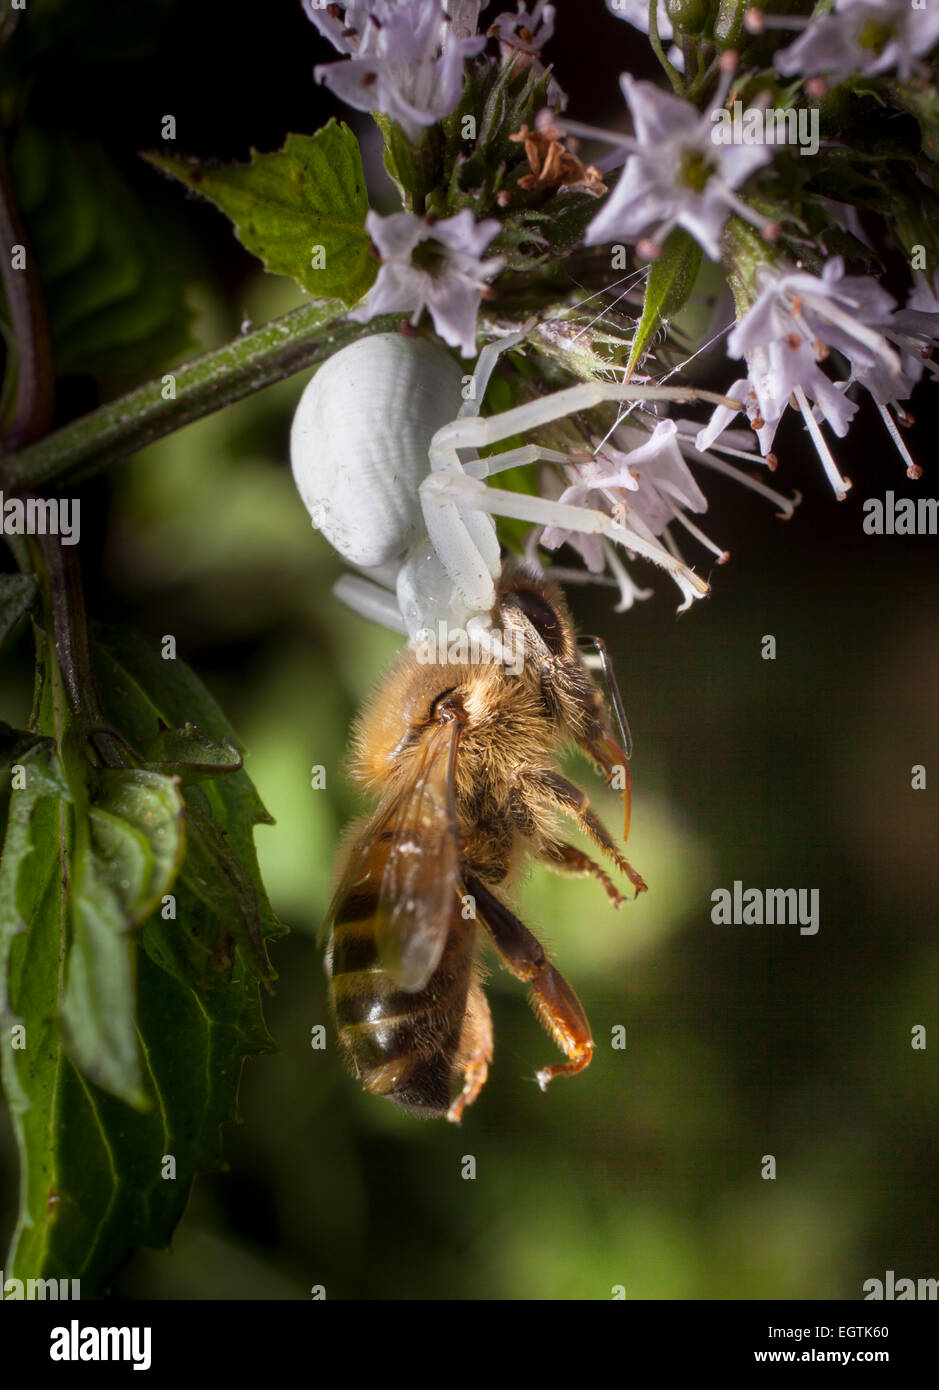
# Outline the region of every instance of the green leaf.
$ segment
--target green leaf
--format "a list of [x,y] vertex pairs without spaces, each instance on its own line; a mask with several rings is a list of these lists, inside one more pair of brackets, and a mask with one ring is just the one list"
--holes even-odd
[[[113,1272],[137,1244],[165,1245],[186,1204],[194,1173],[218,1166],[220,1125],[235,1117],[242,1059],[271,1047],[260,1009],[259,980],[270,977],[262,940],[281,932],[260,884],[253,844],[253,825],[268,818],[245,774],[228,765],[226,777],[188,790],[199,804],[188,805],[179,777],[147,767],[96,767],[67,713],[58,669],[46,644],[38,730],[26,733],[0,727],[0,753],[17,767],[0,870],[0,1063],[22,1165],[20,1214],[5,1269],[8,1278],[81,1278],[84,1298],[103,1292]],[[235,737],[212,699],[181,661],[162,661],[158,647],[108,631],[95,646],[95,668],[104,711],[127,745],[169,747],[171,728],[182,730],[188,748],[232,750]],[[233,892],[214,898],[204,884],[226,874],[252,908],[253,934],[232,922]],[[182,858],[187,832],[198,850]]]
[[[188,849],[181,874],[195,899],[204,906],[194,923],[182,923],[193,971],[205,970],[228,958],[228,940],[233,937],[268,987],[274,979],[262,943],[282,931],[262,889],[253,841],[253,825],[271,821],[247,776],[227,764],[224,776],[184,788]],[[132,634],[101,627],[94,657],[105,711],[134,747],[151,746],[155,730],[196,723],[203,740],[238,753],[236,739],[217,705],[191,671],[180,660],[164,661],[157,644],[148,644]]]
[[0,575],[0,647],[4,644],[33,604],[37,591],[34,579],[28,575],[6,575]]
[[60,1014],[69,1057],[83,1075],[140,1110],[150,1103],[142,1087],[136,1031],[134,979],[135,947],[130,933],[171,889],[183,852],[182,800],[175,779],[140,769],[112,769],[101,774],[100,798],[88,809],[88,834],[80,822],[71,864],[70,905],[71,944]]
[[[270,972],[264,946],[259,906],[252,876],[232,849],[222,828],[208,815],[188,803],[186,811],[188,845],[185,877],[187,885],[203,907],[206,915],[215,917],[226,923],[235,941],[265,980],[270,983]],[[225,949],[225,941],[216,939],[215,950]]]
[[152,209],[145,210],[100,149],[67,136],[50,135],[26,124],[20,132],[11,154],[11,170],[51,319],[56,374],[142,375],[182,352],[190,342],[183,283],[173,267],[176,256],[167,253],[168,230],[155,223]]
[[642,313],[633,341],[626,372],[627,377],[639,362],[653,338],[668,318],[681,310],[692,292],[701,262],[702,253],[700,245],[683,229],[675,228],[666,239],[660,257],[651,264],[647,281]]
[[4,724],[0,728],[0,746],[3,766],[10,771],[6,782],[16,782],[16,789],[10,798],[3,855],[0,859],[0,1025],[14,1016],[10,1003],[8,965],[13,941],[23,930],[30,904],[31,883],[19,879],[19,871],[32,853],[31,824],[36,807],[45,799],[68,800],[69,789],[59,763],[54,740],[32,732],[15,730]]
[[184,783],[196,781],[243,769],[243,757],[229,740],[219,743],[205,735],[191,722],[181,729],[162,728],[145,755],[146,764],[152,770],[177,774]]
[[933,84],[925,83],[920,84],[897,84],[892,94],[916,117],[920,128],[923,152],[934,164],[939,158],[939,94]]
[[441,162],[443,139],[441,128],[437,125],[426,128],[417,143],[412,142],[397,123],[385,114],[376,111],[372,116],[384,139],[384,164],[390,178],[395,182],[406,210],[423,210],[425,197],[432,191],[442,172]]
[[365,225],[368,202],[359,144],[349,127],[332,120],[313,135],[289,134],[283,150],[265,155],[253,150],[249,164],[214,167],[161,154],[148,154],[149,161],[214,203],[232,220],[239,240],[271,272],[293,277],[301,287],[320,297],[340,299],[347,307],[355,303],[368,289],[377,274]]

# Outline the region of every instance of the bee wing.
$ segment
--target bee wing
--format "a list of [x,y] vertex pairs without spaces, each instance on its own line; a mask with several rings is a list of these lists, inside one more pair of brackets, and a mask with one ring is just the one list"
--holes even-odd
[[386,797],[366,824],[352,849],[320,933],[325,936],[337,915],[353,899],[373,916],[380,963],[402,989],[413,992],[422,989],[438,965],[452,921],[460,875],[460,840],[453,803],[453,777],[461,724],[456,718],[439,724],[428,736],[405,788]]
[[588,671],[598,667],[602,672],[607,691],[610,707],[619,736],[619,742],[607,725],[605,716],[595,734],[582,745],[610,780],[615,777],[621,779],[624,807],[624,842],[628,839],[631,815],[631,774],[629,764],[632,754],[632,739],[616,677],[604,642],[597,636],[583,635],[576,640],[581,651],[589,644],[595,651],[595,662],[589,662],[582,657],[583,663]]
[[376,937],[380,962],[403,990],[415,992],[424,987],[438,965],[452,923],[460,876],[460,840],[454,807],[453,781],[461,724],[456,718],[438,725],[427,740],[412,778],[392,807],[380,833],[389,836],[390,844],[380,888],[376,922]]

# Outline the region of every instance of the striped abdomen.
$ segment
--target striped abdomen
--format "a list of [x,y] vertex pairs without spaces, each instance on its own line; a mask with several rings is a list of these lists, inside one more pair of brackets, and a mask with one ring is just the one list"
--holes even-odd
[[459,897],[454,891],[451,923],[439,964],[424,989],[416,992],[403,991],[379,963],[376,936],[376,918],[381,880],[388,852],[388,840],[378,840],[371,846],[357,884],[336,904],[326,962],[340,1043],[366,1090],[384,1096],[405,1109],[439,1116],[448,1110],[473,968],[476,924],[461,917]]

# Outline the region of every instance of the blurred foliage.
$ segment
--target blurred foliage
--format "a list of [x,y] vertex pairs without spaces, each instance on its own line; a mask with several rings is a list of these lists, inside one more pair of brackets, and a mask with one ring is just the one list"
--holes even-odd
[[121,379],[143,377],[189,346],[189,312],[184,299],[182,279],[166,245],[174,246],[171,230],[138,202],[100,148],[63,136],[50,136],[27,124],[20,130],[11,155],[11,170],[44,291],[52,334],[57,374],[83,373]]
[[[911,1028],[933,1023],[938,986],[934,788],[911,790],[912,764],[936,771],[939,670],[934,540],[864,536],[859,501],[889,486],[879,446],[850,460],[856,491],[836,507],[796,426],[780,437],[780,482],[804,490],[806,502],[787,526],[727,481],[707,475],[711,531],[733,549],[733,562],[712,574],[713,597],[676,621],[669,581],[636,569],[656,597],[626,615],[614,614],[609,589],[571,590],[580,624],[607,639],[636,740],[631,860],[650,883],[645,897],[615,913],[597,885],[533,870],[517,902],[584,1003],[598,1047],[589,1070],[540,1094],[533,1074],[555,1051],[526,1006],[523,988],[490,960],[496,1054],[488,1085],[460,1129],[414,1119],[361,1092],[338,1059],[315,936],[325,911],[336,839],[358,805],[341,770],[350,722],[398,642],[340,609],[328,592],[341,567],[299,505],[286,463],[290,418],[305,381],[301,376],[184,429],[86,487],[87,549],[93,611],[176,641],[226,711],[245,749],[245,768],[277,824],[257,829],[257,853],[274,911],[293,931],[270,951],[280,978],[265,1015],[280,1052],[248,1063],[240,1094],[241,1124],[226,1131],[227,1170],[201,1179],[169,1252],[139,1251],[114,1281],[114,1292],[131,1297],[305,1299],[320,1284],[330,1298],[601,1298],[622,1284],[630,1298],[859,1298],[863,1281],[889,1268],[917,1277],[935,1273],[938,1100],[934,1049],[912,1050]],[[715,927],[709,894],[738,878],[746,885],[818,887],[822,929],[806,938],[794,927]],[[299,302],[290,283],[230,271],[223,292],[200,288],[195,333],[204,346]],[[233,125],[230,149],[190,124],[184,148],[239,158],[238,142],[258,124],[239,75],[220,61],[198,67],[197,100]],[[22,725],[31,699],[31,650],[21,637],[0,671],[0,717]],[[11,1128],[0,1110],[0,1248],[15,1223],[16,1162]],[[623,51],[602,43],[590,51],[590,87],[614,89]],[[587,766],[568,769],[615,828],[619,809]],[[209,215],[206,243],[220,259],[231,255],[222,221]],[[153,71],[133,70],[157,118]],[[777,660],[761,659],[763,634],[776,635]],[[234,84],[213,106],[203,83]],[[776,1156],[777,1180],[761,1179],[763,1155]],[[311,1048],[311,1029],[326,1024],[327,1049]],[[465,1154],[477,1158],[476,1180],[460,1177]],[[311,789],[313,766],[326,767],[326,789]],[[918,456],[928,460],[929,425],[920,426]],[[181,28],[172,49],[199,53]],[[278,96],[300,91],[277,69]],[[284,44],[284,64],[313,60]],[[615,1026],[626,1027],[625,1050],[610,1046]],[[570,63],[585,41],[572,26]]]
[[[320,1283],[331,1297],[607,1298],[616,1283],[631,1297],[859,1297],[862,1281],[888,1268],[926,1275],[933,1267],[937,1085],[932,1053],[911,1050],[911,1027],[934,1016],[939,960],[927,906],[937,897],[930,791],[911,791],[912,764],[936,765],[936,588],[929,540],[863,536],[859,502],[837,507],[816,481],[795,433],[780,465],[810,496],[788,526],[724,481],[707,478],[715,532],[734,547],[733,563],[716,572],[714,597],[677,621],[668,581],[654,575],[655,598],[619,617],[604,589],[570,591],[582,625],[603,633],[614,656],[636,740],[631,858],[651,885],[647,896],[615,913],[596,885],[535,870],[518,895],[523,917],[549,946],[586,1007],[598,1046],[589,1071],[540,1095],[532,1073],[554,1056],[517,983],[490,960],[496,1055],[488,1086],[460,1129],[413,1119],[361,1091],[338,1061],[315,934],[326,906],[335,841],[358,803],[342,778],[349,723],[397,642],[341,609],[327,595],[340,566],[298,505],[285,459],[290,416],[304,382],[294,379],[164,440],[112,474],[109,588],[150,632],[173,632],[226,708],[247,750],[245,766],[277,823],[257,830],[259,858],[273,906],[294,933],[272,947],[279,984],[267,1016],[281,1054],[250,1063],[241,1088],[242,1124],[227,1133],[228,1172],[201,1179],[170,1252],[140,1251],[114,1284],[126,1296],[304,1298]],[[791,927],[717,927],[710,922],[710,892],[739,878],[747,885],[819,887],[822,929],[812,938]],[[261,280],[244,290],[244,314],[256,319],[290,308],[289,285]],[[568,767],[615,828],[619,806],[583,763]],[[879,459],[854,467],[858,496],[882,486]],[[5,1138],[0,1189],[9,1204],[14,1154]],[[760,658],[765,632],[777,636],[777,661]],[[12,679],[0,714],[21,715]],[[776,1155],[777,1180],[760,1178],[762,1155]],[[327,1050],[311,1048],[311,1029],[326,1024]],[[463,1155],[476,1156],[477,1180],[461,1178]],[[326,790],[312,790],[310,770],[326,767]],[[610,1046],[617,1024],[626,1026],[626,1050]]]
[[[271,1046],[260,1009],[259,980],[273,984],[263,939],[279,932],[258,877],[251,827],[268,819],[236,752],[222,714],[181,661],[166,662],[147,643],[112,630],[93,649],[104,711],[96,709],[91,733],[63,698],[58,667],[40,629],[40,678],[33,734],[4,729],[0,762],[11,793],[0,871],[0,1017],[9,1042],[0,1055],[4,1092],[18,1139],[22,1179],[19,1217],[5,1267],[18,1277],[81,1277],[86,1296],[95,1296],[138,1243],[166,1244],[187,1202],[192,1175],[219,1163],[219,1126],[235,1116],[242,1060]],[[91,754],[93,737],[109,741],[110,756],[103,763]],[[149,763],[133,752],[151,740],[158,762]],[[196,716],[201,727],[172,728],[184,716]]]

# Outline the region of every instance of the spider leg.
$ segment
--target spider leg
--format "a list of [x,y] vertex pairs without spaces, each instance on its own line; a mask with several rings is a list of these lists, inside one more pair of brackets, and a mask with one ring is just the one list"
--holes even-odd
[[[474,505],[449,505],[447,499],[435,491],[433,479],[445,477],[481,479],[494,473],[540,461],[562,464],[569,462],[568,455],[534,445],[525,445],[488,458],[476,458],[443,473],[431,474],[421,483],[420,496],[426,527],[435,551],[471,611],[488,614],[495,601],[494,581],[500,572],[500,558],[497,534],[488,513],[499,510]],[[483,573],[483,566],[488,573],[488,582]]]
[[535,445],[526,445],[484,458],[478,458],[464,464],[463,469],[468,477],[483,478],[518,466],[522,466],[541,461],[564,465],[571,461],[569,455]]
[[[685,596],[684,609],[696,597],[710,592],[707,583],[662,547],[654,536],[634,513],[625,513],[623,522],[604,512],[534,496],[491,487],[480,479],[450,470],[442,470],[427,476],[421,485],[421,499],[429,532],[431,523],[447,507],[457,519],[472,510],[518,519],[543,526],[552,525],[579,533],[601,535],[652,561],[669,572]],[[431,533],[440,558],[469,602],[459,570],[448,563],[448,555],[458,563],[463,559],[459,538],[455,538],[452,549],[440,547]],[[628,514],[629,524],[624,524]]]
[[740,403],[716,393],[689,387],[659,387],[593,381],[560,390],[488,417],[468,413],[441,427],[433,437],[430,448],[430,460],[433,471],[451,468],[459,461],[455,451],[462,448],[479,448],[500,442],[517,434],[527,434],[543,425],[606,402],[621,402],[635,400],[661,400],[683,403],[699,401],[741,409]]
[[[438,475],[430,474],[421,483],[419,494],[427,533],[434,553],[469,611],[489,615],[494,605],[496,593],[495,584],[501,569],[500,549],[494,524],[488,512],[477,507],[473,498],[461,506],[444,492],[431,486]],[[467,481],[457,460],[456,468],[445,476],[460,481]],[[485,484],[477,483],[485,490]]]
[[486,345],[478,355],[472,377],[473,389],[471,396],[465,400],[458,413],[458,419],[478,415],[492,374],[499,357],[506,351],[520,343],[526,337],[526,330],[523,329]]
[[372,581],[359,576],[347,574],[341,576],[333,586],[333,593],[344,604],[360,616],[397,632],[407,633],[407,626],[401,614],[395,594]]
[[[601,403],[634,400],[704,401],[738,408],[737,403],[715,393],[688,388],[652,387],[593,381],[555,392],[493,416],[483,417],[469,409],[434,434],[428,453],[432,472],[420,485],[420,499],[427,531],[435,552],[468,609],[478,614],[489,614],[495,602],[495,583],[500,571],[499,545],[491,514],[605,536],[668,570],[681,588],[687,608],[695,596],[708,593],[708,585],[663,548],[638,517],[632,516],[628,527],[601,512],[549,502],[541,498],[487,488],[478,477],[468,475],[457,450],[482,448]],[[523,461],[534,461],[535,454],[510,451],[498,466],[479,459],[470,462],[473,473],[495,471]],[[497,357],[499,352],[490,352],[482,366],[486,380]],[[505,339],[493,349],[511,345]]]

